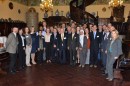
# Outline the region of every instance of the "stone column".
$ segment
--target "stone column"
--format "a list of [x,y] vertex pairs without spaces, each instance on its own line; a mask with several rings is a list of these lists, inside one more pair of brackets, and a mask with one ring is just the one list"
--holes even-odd
[[31,26],[34,26],[36,31],[38,28],[38,14],[34,8],[30,8],[26,14],[26,19],[27,25],[30,29]]

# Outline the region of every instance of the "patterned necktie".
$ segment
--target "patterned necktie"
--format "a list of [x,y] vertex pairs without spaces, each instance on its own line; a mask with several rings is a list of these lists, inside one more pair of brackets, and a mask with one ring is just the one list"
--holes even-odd
[[64,36],[65,35],[61,34],[62,42],[64,37]]
[[72,41],[74,37],[74,34],[72,34]]

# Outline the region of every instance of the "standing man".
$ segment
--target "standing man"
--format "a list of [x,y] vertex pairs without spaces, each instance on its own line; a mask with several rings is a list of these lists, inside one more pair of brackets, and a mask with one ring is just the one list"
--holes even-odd
[[63,28],[65,33],[67,33],[68,32],[66,26],[66,24],[64,23],[62,23],[62,28]]
[[21,70],[25,68],[26,63],[25,56],[26,58],[25,51],[26,45],[25,47],[26,43],[25,36],[23,34],[23,29],[19,29],[18,38],[18,51],[19,65],[19,70]]
[[97,26],[95,25],[93,26],[93,30],[94,31],[90,32],[90,43],[91,41],[90,48],[90,67],[94,67],[93,66],[96,68],[97,67],[98,59],[99,48],[99,44],[101,39],[100,38],[100,34],[101,33],[97,32]]
[[[72,31],[71,30],[71,26],[68,25],[67,28],[67,37],[69,37],[71,35]],[[70,63],[70,53],[68,49],[66,51],[67,56],[66,57],[67,62]]]
[[46,35],[46,31],[47,27],[46,21],[43,21],[42,26],[43,24],[43,30],[42,35],[45,36]]
[[36,46],[38,54],[37,58],[38,64],[42,64],[43,62],[43,57],[45,50],[45,39],[43,35],[42,37],[42,31],[39,30],[39,32],[38,30],[39,34],[36,38]]
[[13,32],[9,34],[8,39],[7,37],[6,48],[6,52],[10,53],[9,54],[10,59],[9,68],[9,73],[14,74],[15,74],[15,67],[16,59],[17,55],[16,57],[17,50],[18,40],[17,36],[18,28],[17,27],[13,27],[12,30]]
[[65,64],[66,62],[66,56],[67,42],[67,36],[64,32],[64,28],[61,28],[60,31],[60,33],[58,41],[58,45],[59,49],[58,48],[59,52],[59,56],[60,58],[59,59],[61,64]]
[[53,32],[50,39],[51,45],[51,58],[52,62],[58,62],[59,61],[57,52],[58,44],[58,38],[57,29],[55,28],[54,27]]
[[103,72],[104,75],[106,67],[107,54],[105,52],[107,49],[107,44],[109,43],[110,35],[109,36],[110,33],[107,27],[105,31],[104,29],[104,34],[102,38],[101,47],[101,52],[102,58]]
[[74,66],[76,63],[76,59],[77,51],[79,43],[79,38],[78,34],[74,33],[76,32],[74,27],[73,29],[72,27],[72,34],[68,36],[68,42],[67,43],[68,49],[70,53],[70,65]]
[[[45,38],[47,26],[46,20],[45,22],[44,20],[42,24],[43,26],[42,36],[44,36]],[[43,59],[45,62],[46,58],[46,50],[43,54]]]

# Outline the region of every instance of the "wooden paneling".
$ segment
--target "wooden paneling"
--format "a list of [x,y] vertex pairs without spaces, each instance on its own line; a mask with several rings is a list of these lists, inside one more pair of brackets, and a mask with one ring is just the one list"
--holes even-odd
[[26,25],[26,23],[22,23],[14,22],[0,22],[0,30],[1,36],[8,36],[9,34],[10,32],[11,34],[11,28],[15,26],[16,27],[20,28],[24,28]]

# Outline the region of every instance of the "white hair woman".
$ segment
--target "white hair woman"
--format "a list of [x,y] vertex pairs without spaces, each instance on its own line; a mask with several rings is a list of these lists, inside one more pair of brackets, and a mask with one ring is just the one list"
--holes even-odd
[[108,79],[108,81],[112,81],[114,77],[113,72],[113,65],[118,58],[122,53],[122,45],[121,41],[119,37],[119,34],[117,30],[112,30],[111,33],[112,41],[111,39],[107,46],[107,52],[106,50],[107,56],[107,61],[106,68],[106,72],[108,75],[109,76],[105,79]]

